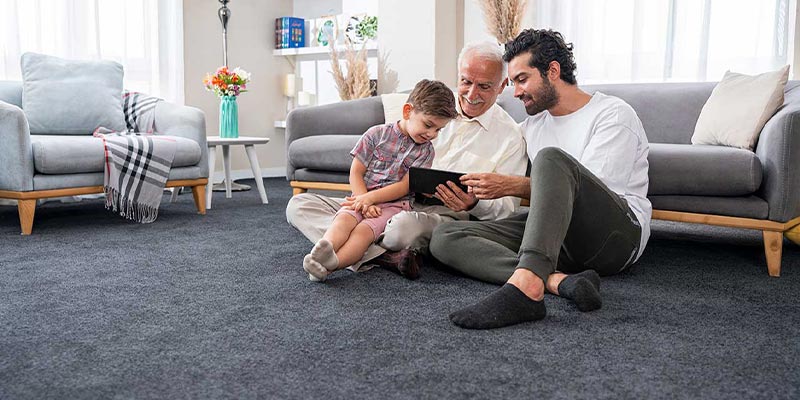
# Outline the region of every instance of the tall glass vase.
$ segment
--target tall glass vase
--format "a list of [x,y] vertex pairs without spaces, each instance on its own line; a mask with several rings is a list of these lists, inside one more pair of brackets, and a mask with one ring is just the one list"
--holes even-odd
[[222,96],[220,104],[220,117],[219,136],[222,138],[236,138],[239,136],[238,125],[238,105],[235,96]]

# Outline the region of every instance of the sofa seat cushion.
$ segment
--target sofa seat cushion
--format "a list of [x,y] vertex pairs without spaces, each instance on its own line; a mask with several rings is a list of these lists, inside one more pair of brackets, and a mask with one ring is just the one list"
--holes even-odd
[[752,194],[760,187],[762,179],[762,166],[755,153],[741,149],[729,147],[706,145],[669,144],[651,143],[648,157],[649,167],[649,186],[648,195],[738,196]]
[[715,196],[693,196],[671,195],[657,195],[648,197],[652,204],[654,210],[660,210],[728,216],[734,217],[758,219],[767,219],[769,215],[769,204],[764,200],[755,195],[731,197]]
[[298,169],[302,168],[306,168],[314,170],[333,171],[349,171],[353,157],[349,155],[361,136],[359,135],[319,135],[301,138],[291,142],[288,151],[288,157],[293,167]]
[[[66,174],[100,172],[104,172],[104,148],[102,139],[91,136],[57,135],[31,135],[31,140],[35,172],[43,174]],[[181,137],[169,136],[176,141],[176,152],[172,167],[182,167],[194,165],[200,161],[201,151],[199,144],[193,140]]]

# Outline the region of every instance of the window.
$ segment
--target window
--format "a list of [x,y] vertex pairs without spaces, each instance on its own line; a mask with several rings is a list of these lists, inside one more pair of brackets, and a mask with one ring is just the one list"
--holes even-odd
[[568,42],[574,43],[579,84],[609,82],[712,81],[720,80],[727,70],[750,74],[755,74],[776,69],[791,62],[793,44],[795,0],[754,1],[750,0],[538,0],[535,4],[536,26],[560,31]]
[[0,80],[21,80],[20,61],[21,54],[30,51],[72,59],[106,59],[120,62],[125,68],[125,89],[141,91],[179,103],[183,102],[182,0],[0,0],[3,10],[0,20]]

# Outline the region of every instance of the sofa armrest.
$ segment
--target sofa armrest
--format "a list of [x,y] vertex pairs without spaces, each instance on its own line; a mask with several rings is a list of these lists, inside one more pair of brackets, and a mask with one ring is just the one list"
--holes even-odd
[[205,116],[203,112],[197,108],[179,105],[163,101],[157,103],[155,110],[155,118],[154,127],[156,134],[175,136],[186,138],[196,141],[200,145],[201,157],[197,165],[201,171],[202,177],[209,177],[208,164],[208,153],[206,137],[206,129]]
[[373,126],[384,123],[384,117],[382,99],[378,96],[325,105],[294,109],[287,117],[286,134],[287,180],[293,180],[295,170],[289,157],[288,149],[291,143],[300,138],[319,135],[360,135]]
[[20,108],[0,100],[0,172],[0,190],[23,191],[33,191],[33,184],[34,166],[28,121]]
[[800,86],[786,91],[784,105],[765,125],[759,137],[755,152],[762,164],[763,178],[759,196],[768,202],[769,208],[769,220],[780,222],[785,222],[800,215]]

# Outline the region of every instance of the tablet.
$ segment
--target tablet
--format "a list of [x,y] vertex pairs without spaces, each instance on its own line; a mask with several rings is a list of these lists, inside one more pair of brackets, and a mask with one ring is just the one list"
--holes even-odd
[[447,186],[446,182],[451,181],[457,185],[465,192],[467,192],[467,186],[460,183],[460,177],[466,174],[454,172],[415,167],[411,167],[409,173],[409,184],[410,192],[421,193],[432,195],[436,193],[436,187],[440,184]]

